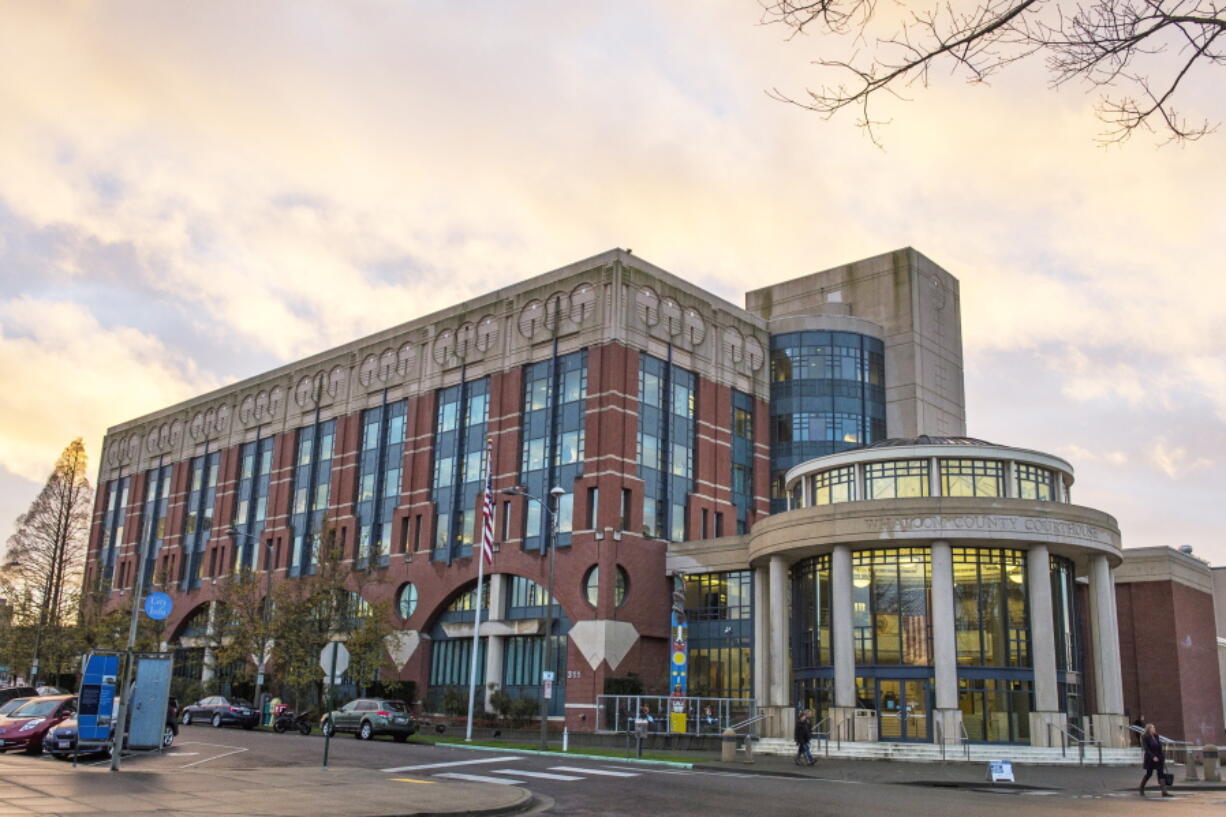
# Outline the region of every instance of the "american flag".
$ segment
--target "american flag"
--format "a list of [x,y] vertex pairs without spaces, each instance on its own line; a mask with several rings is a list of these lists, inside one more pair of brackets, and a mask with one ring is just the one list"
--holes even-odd
[[492,482],[493,465],[492,458],[492,438],[488,438],[487,443],[487,472],[483,503],[482,516],[483,520],[481,542],[481,547],[484,560],[487,565],[492,565],[494,533],[494,511],[495,503]]

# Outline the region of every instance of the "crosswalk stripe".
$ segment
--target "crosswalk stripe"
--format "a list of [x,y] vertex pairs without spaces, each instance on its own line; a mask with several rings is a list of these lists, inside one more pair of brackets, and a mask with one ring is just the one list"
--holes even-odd
[[500,778],[459,773],[437,773],[433,776],[438,777],[468,781],[490,783],[502,785],[511,785],[522,784],[524,781],[505,778]]
[[381,769],[382,772],[388,773],[460,766],[496,763],[503,763],[520,759],[520,756],[503,756],[505,757],[484,758],[447,762],[395,767]]
[[639,776],[639,772],[630,772],[606,770],[602,770],[565,766],[555,766],[550,768],[552,770],[615,777],[632,777]]
[[544,772],[530,771],[515,769],[497,769],[492,772],[496,774],[510,774],[545,779],[564,781],[575,781],[584,779],[583,777],[571,775],[556,774],[552,774]]

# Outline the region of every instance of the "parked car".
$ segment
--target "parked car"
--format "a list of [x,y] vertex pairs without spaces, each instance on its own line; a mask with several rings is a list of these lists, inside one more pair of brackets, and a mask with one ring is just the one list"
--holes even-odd
[[0,704],[5,703],[15,698],[25,698],[36,697],[39,693],[34,687],[28,686],[9,686],[11,687],[0,688]]
[[340,709],[325,714],[321,719],[321,728],[326,736],[339,732],[353,732],[358,739],[369,740],[379,734],[389,734],[398,742],[404,742],[418,730],[418,724],[403,701],[376,698],[361,698],[349,702]]
[[[44,752],[60,759],[69,759],[77,749],[78,723],[75,715],[59,723],[59,724],[49,731],[44,741]],[[178,734],[177,705],[175,698],[171,697],[168,702],[166,718],[161,741],[162,748],[169,748]],[[109,743],[92,751],[109,754],[112,747]],[[108,740],[113,742],[114,732],[113,724]]]
[[28,697],[15,697],[0,705],[0,718],[2,718],[15,709],[32,699]]
[[239,698],[230,698],[218,695],[204,698],[184,708],[180,720],[181,724],[188,725],[199,722],[206,722],[217,728],[224,726],[240,726],[246,729],[253,729],[259,724],[260,714],[249,701]]
[[7,715],[0,723],[0,752],[20,750],[33,754],[41,753],[45,737],[50,730],[64,720],[74,715],[76,711],[76,697],[72,695],[44,696],[31,699]]

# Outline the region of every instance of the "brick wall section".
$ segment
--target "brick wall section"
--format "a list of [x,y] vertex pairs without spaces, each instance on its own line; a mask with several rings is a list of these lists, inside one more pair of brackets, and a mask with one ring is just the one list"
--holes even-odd
[[[639,352],[617,342],[588,349],[588,394],[585,419],[584,475],[576,480],[572,545],[556,552],[555,597],[571,622],[596,619],[630,622],[641,638],[616,668],[606,661],[593,669],[572,642],[568,642],[566,693],[568,704],[593,705],[608,676],[638,673],[653,693],[666,691],[671,580],[664,572],[668,542],[642,537],[642,483],[636,474]],[[414,582],[420,595],[417,610],[407,621],[392,613],[395,628],[419,631],[423,642],[398,675],[426,690],[430,656],[429,631],[454,597],[476,578],[477,562],[470,557],[450,563],[432,561],[435,511],[432,493],[436,392],[408,397],[400,502],[392,520],[389,567],[374,572],[362,591],[370,601],[393,600],[405,582]],[[708,510],[708,536],[715,536],[715,513],[723,514],[725,536],[735,532],[735,511],[730,494],[731,388],[711,382],[698,371],[695,489],[688,508],[691,535],[702,535],[701,511]],[[186,620],[217,595],[218,586],[208,579],[190,593],[177,590],[179,577],[189,558],[182,547],[191,458],[174,463],[166,532],[159,566],[166,568],[176,605],[164,633],[171,641]],[[517,367],[490,376],[489,433],[494,441],[495,491],[516,485],[520,468],[523,368]],[[257,541],[257,565],[264,568],[265,542],[273,542],[277,580],[284,580],[293,535],[289,527],[296,435],[293,430],[275,436],[266,527]],[[337,417],[329,516],[346,545],[346,558],[353,558],[357,540],[354,500],[361,432],[361,411]],[[213,530],[205,554],[204,573],[229,574],[235,543],[224,533],[234,518],[242,446],[221,451]],[[506,509],[510,510],[509,537],[500,543],[493,571],[524,576],[544,585],[548,579],[548,560],[520,549],[527,499],[499,494],[496,506],[495,537],[501,539]],[[760,400],[756,404],[755,519],[768,514],[768,407]],[[132,480],[125,538],[133,562],[143,491],[143,474]],[[96,560],[103,523],[105,482],[98,489],[91,533],[91,560]],[[598,605],[594,608],[586,599],[583,580],[593,565],[601,566]],[[575,729],[594,729],[592,710],[579,706],[567,710],[568,724]],[[613,603],[618,566],[629,576],[629,592],[621,607]],[[588,488],[599,489],[594,527],[589,525]],[[622,491],[628,492],[628,519],[622,520]],[[125,599],[114,593],[107,607],[119,607]],[[312,414],[304,414],[298,427],[314,421]],[[471,500],[479,510],[480,496]]]
[[1155,723],[1162,734],[1173,739],[1218,744],[1223,742],[1221,688],[1218,671],[1212,596],[1182,584],[1169,581],[1119,583],[1115,588],[1119,621],[1125,708],[1131,720],[1143,714],[1146,721]]

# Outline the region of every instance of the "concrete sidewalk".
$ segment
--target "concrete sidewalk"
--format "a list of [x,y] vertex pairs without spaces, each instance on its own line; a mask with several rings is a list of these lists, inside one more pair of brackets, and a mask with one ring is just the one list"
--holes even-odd
[[[755,755],[753,763],[737,762],[726,763],[712,760],[694,762],[695,769],[819,778],[874,784],[969,788],[993,788],[987,781],[987,763],[913,763],[894,761],[825,758],[818,755],[815,766],[797,766],[790,757]],[[1084,766],[1047,766],[1014,764],[1013,768],[1016,787],[1062,791],[1069,794],[1090,796],[1122,791],[1136,791],[1144,772],[1139,768]],[[1177,780],[1171,791],[1226,791],[1226,783],[1183,783],[1184,768],[1170,767]],[[1159,791],[1152,778],[1147,789],[1154,795]]]
[[402,815],[500,815],[522,812],[532,805],[532,794],[518,787],[476,783],[452,783],[355,768],[299,767],[217,771],[182,769],[171,773],[140,770],[135,767],[114,774],[104,767],[81,767],[74,771],[69,765],[22,758],[0,758],[0,817],[35,815],[155,815],[159,817],[235,815],[246,817],[300,817],[323,814],[333,817],[398,817]]

